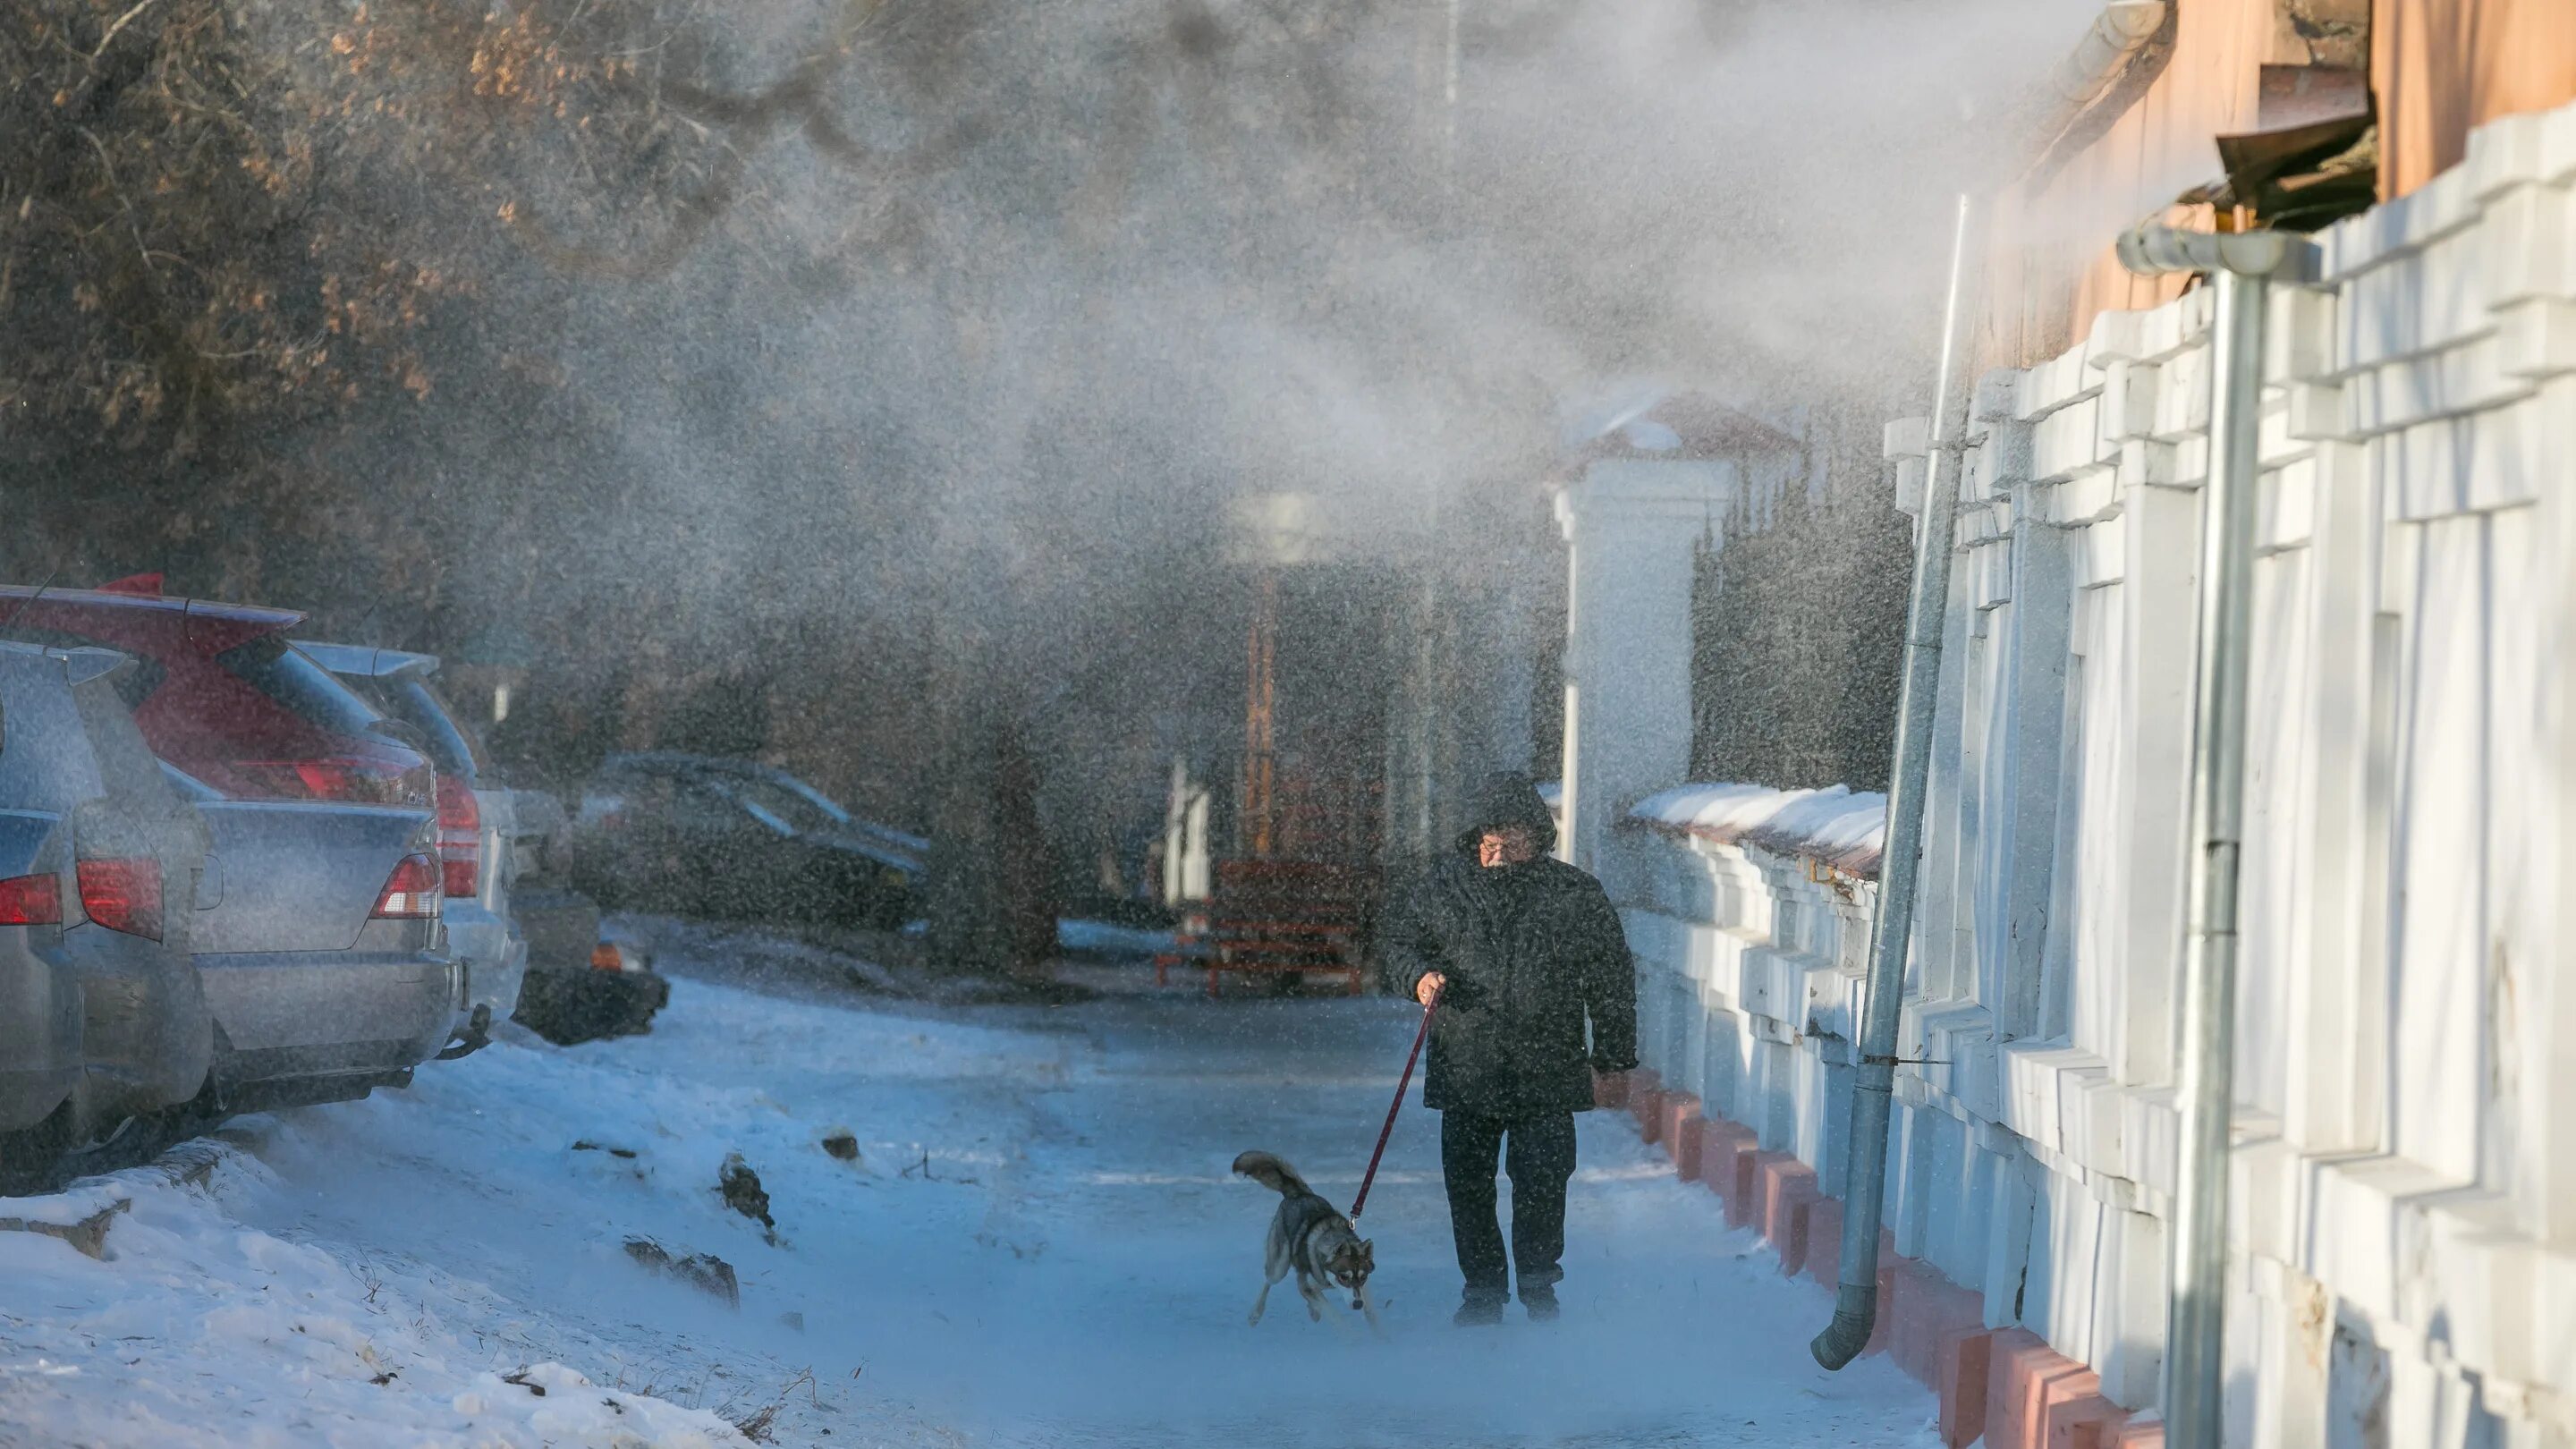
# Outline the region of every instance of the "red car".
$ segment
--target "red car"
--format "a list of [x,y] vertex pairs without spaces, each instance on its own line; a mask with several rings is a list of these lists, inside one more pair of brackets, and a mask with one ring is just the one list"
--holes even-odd
[[287,641],[286,632],[305,616],[290,610],[162,597],[152,575],[90,591],[0,585],[0,636],[59,648],[82,644],[124,651],[140,663],[119,681],[144,737],[158,756],[235,799],[298,799],[432,806],[436,790],[432,766],[381,713]]

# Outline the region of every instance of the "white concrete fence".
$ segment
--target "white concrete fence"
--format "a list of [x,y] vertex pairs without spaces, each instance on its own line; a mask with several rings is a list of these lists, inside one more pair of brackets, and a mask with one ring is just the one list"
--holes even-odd
[[[2277,295],[2267,373],[2232,1227],[2231,1444],[2525,1449],[2576,1446],[2576,978],[2561,964],[2566,902],[2576,901],[2576,722],[2567,708],[2576,598],[2576,108],[2488,125],[2454,173],[2323,235],[2325,283]],[[1902,1069],[1888,1215],[1898,1249],[1983,1296],[1989,1326],[2020,1325],[2099,1373],[2103,1395],[2134,1410],[2157,1402],[2176,1127],[2173,1090],[2197,541],[2208,407],[2207,292],[2150,312],[2105,315],[2077,351],[1980,383],[1959,524],[1920,909],[1899,1055],[1936,1063]],[[1842,1189],[1843,1123],[1874,889],[1764,847],[1644,827],[1621,813],[1686,768],[1672,714],[1674,645],[1690,628],[1669,531],[1632,477],[1573,486],[1568,520],[1638,512],[1635,528],[1574,529],[1573,658],[1583,695],[1567,741],[1570,857],[1599,865],[1623,904],[1640,965],[1646,1064]],[[1920,423],[1889,428],[1902,489],[1920,494]],[[1642,729],[1620,728],[1632,684]]]

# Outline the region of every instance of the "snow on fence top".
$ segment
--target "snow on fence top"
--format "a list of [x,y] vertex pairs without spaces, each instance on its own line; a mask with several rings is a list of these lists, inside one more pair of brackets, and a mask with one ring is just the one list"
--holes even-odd
[[1733,844],[1751,845],[1780,854],[1810,857],[1846,873],[1872,880],[1877,875],[1884,834],[1886,796],[1873,792],[1856,793],[1841,785],[1820,789],[1779,790],[1748,784],[1687,784],[1645,798],[1630,810],[1630,820],[1651,828]]

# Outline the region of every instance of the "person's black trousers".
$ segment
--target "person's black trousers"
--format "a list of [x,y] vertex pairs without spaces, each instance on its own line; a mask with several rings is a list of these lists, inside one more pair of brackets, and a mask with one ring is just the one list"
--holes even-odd
[[[1508,1298],[1510,1277],[1516,1275],[1525,1301],[1532,1290],[1551,1288],[1562,1276],[1567,1188],[1575,1166],[1576,1136],[1573,1114],[1559,1113],[1524,1119],[1493,1118],[1452,1110],[1442,1113],[1442,1163],[1456,1248],[1468,1302],[1500,1304]],[[1497,1159],[1499,1154],[1512,1183],[1512,1234],[1509,1260],[1497,1215]]]

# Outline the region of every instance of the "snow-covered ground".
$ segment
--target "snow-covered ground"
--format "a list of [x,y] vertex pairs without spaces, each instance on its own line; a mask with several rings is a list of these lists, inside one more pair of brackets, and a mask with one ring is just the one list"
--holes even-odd
[[[1369,1209],[1386,1338],[1309,1323],[1294,1303],[1247,1328],[1271,1195],[1226,1171],[1242,1148],[1280,1151],[1330,1195],[1348,1200],[1410,1034],[1413,1013],[1386,1001],[1224,1002],[1134,993],[1069,1007],[934,1008],[724,982],[724,964],[663,958],[684,975],[651,1037],[558,1050],[515,1038],[368,1101],[246,1120],[200,1184],[147,1168],[0,1213],[70,1222],[121,1199],[101,1262],[48,1235],[0,1231],[0,1445],[191,1449],[195,1446],[736,1446],[742,1424],[791,1445],[1931,1445],[1929,1400],[1879,1359],[1826,1376],[1803,1347],[1829,1310],[1824,1292],[1792,1281],[1612,1117],[1586,1119],[1562,1323],[1465,1333],[1447,1326],[1457,1287],[1434,1160],[1436,1119],[1408,1109]],[[734,1266],[739,1307],[637,1264],[631,1238]],[[728,1209],[715,1184],[733,1151],[761,1175],[777,1232]],[[860,1144],[856,1163],[819,1146],[845,1126]]]

